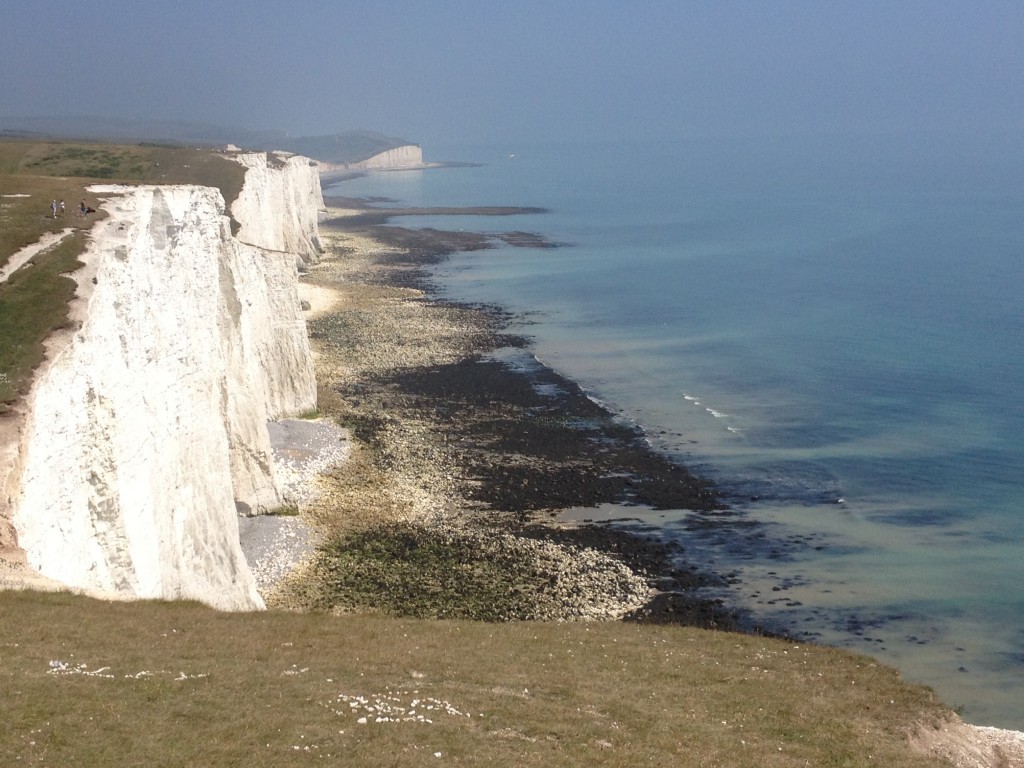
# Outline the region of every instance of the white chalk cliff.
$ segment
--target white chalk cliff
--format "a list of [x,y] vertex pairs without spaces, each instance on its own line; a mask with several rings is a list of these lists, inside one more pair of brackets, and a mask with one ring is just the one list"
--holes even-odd
[[94,227],[75,309],[82,325],[60,347],[37,377],[29,397],[17,462],[7,486],[13,524],[29,564],[43,575],[76,588],[141,598],[194,598],[223,609],[254,609],[263,605],[239,545],[237,509],[273,508],[283,503],[267,430],[267,421],[315,408],[316,388],[312,360],[297,291],[297,261],[317,258],[317,211],[323,206],[317,169],[307,158],[249,154],[236,157],[248,167],[244,188],[231,213],[242,226],[234,237],[220,191],[198,186],[97,188],[109,217]]
[[236,157],[247,166],[246,183],[231,209],[241,228],[235,237],[241,242],[254,245],[262,249],[288,253],[295,259],[305,262],[315,258],[320,248],[318,233],[318,213],[323,207],[318,164],[307,158],[279,153],[269,155],[262,153],[247,153]]
[[404,145],[377,154],[365,160],[351,164],[351,167],[370,170],[379,170],[411,168],[419,168],[424,166],[422,148],[418,145]]

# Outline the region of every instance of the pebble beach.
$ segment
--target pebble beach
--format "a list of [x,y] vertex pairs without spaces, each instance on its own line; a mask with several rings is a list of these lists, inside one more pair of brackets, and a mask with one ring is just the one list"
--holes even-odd
[[[321,224],[324,256],[303,275],[301,288],[319,381],[319,423],[342,426],[349,437],[343,457],[299,470],[316,491],[296,500],[299,516],[277,518],[262,536],[251,531],[269,523],[242,519],[243,543],[268,606],[294,609],[381,610],[392,613],[494,619],[596,620],[628,618],[733,627],[737,618],[716,601],[699,598],[694,591],[718,577],[670,568],[670,551],[664,544],[602,526],[560,524],[553,518],[565,507],[664,497],[678,504],[681,496],[710,514],[723,514],[712,488],[650,452],[642,440],[567,382],[548,378],[539,383],[496,353],[525,349],[527,341],[504,333],[506,318],[496,308],[453,305],[432,298],[426,268],[452,250],[489,247],[482,236],[413,230],[385,226],[358,208],[331,207]],[[336,542],[333,552],[350,557],[349,542],[368,538],[393,540],[411,537],[418,552],[436,546],[445,558],[469,551],[480,576],[477,587],[454,580],[436,589],[433,602],[423,605],[419,589],[410,604],[366,605],[373,592],[349,583],[339,594],[331,584],[338,567],[317,543]],[[279,459],[297,443],[278,426],[272,436]],[[496,596],[482,608],[472,608],[481,595],[476,587]],[[409,577],[431,581],[429,573]]]

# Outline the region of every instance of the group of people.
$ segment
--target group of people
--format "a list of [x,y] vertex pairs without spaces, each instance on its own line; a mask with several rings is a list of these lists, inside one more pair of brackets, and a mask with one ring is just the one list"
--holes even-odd
[[[51,202],[51,210],[53,218],[58,218],[58,212],[61,217],[65,216],[66,210],[65,202],[62,198],[58,201],[54,198]],[[96,209],[86,206],[85,200],[82,200],[79,209],[79,215],[83,216],[83,217],[90,213],[94,213]]]

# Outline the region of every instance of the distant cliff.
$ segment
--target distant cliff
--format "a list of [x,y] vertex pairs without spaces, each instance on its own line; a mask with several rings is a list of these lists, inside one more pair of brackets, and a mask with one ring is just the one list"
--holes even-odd
[[400,169],[405,168],[419,168],[424,166],[422,148],[418,145],[405,145],[379,153],[365,160],[350,164],[352,168],[372,170]]
[[322,202],[317,168],[307,158],[255,153],[236,156],[248,167],[244,189],[230,211],[240,227],[234,236],[222,197],[216,189],[194,186],[96,187],[108,217],[96,225],[79,275],[78,329],[53,349],[29,396],[17,460],[6,489],[19,544],[33,569],[72,587],[145,598],[194,598],[223,609],[249,609],[263,606],[239,544],[237,509],[272,508],[283,503],[267,431],[267,421],[314,408],[316,397],[314,371],[297,292],[297,261],[317,258],[317,212]]
[[388,152],[390,150],[411,145],[410,141],[367,131],[350,131],[342,133],[329,135],[277,139],[272,145],[334,166],[349,166]]
[[333,134],[293,137],[279,131],[259,130],[177,121],[150,121],[91,116],[53,116],[29,118],[0,117],[0,135],[66,138],[78,140],[85,138],[105,140],[162,142],[213,147],[231,144],[251,150],[283,150],[334,165],[344,165],[359,162],[391,149],[409,144],[408,140],[365,130],[351,130]]

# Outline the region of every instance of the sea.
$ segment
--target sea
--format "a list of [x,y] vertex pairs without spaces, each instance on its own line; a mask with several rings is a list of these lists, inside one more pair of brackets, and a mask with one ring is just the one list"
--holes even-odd
[[537,360],[575,381],[622,419],[641,426],[654,446],[715,481],[732,508],[762,532],[755,547],[739,529],[695,534],[687,524],[690,512],[613,507],[567,513],[655,532],[684,543],[686,558],[733,577],[717,589],[732,605],[796,638],[848,648],[897,667],[908,680],[929,685],[968,722],[1024,730],[1024,161],[1019,138],[927,134],[704,138],[425,147],[427,158],[467,164],[426,170],[378,172],[328,188],[326,194],[387,198],[403,206],[541,206],[548,212],[507,217],[457,216],[401,217],[394,225],[491,232],[526,231],[542,234],[558,249],[503,247],[454,256],[435,269],[440,295],[451,300],[500,305],[515,312]]

